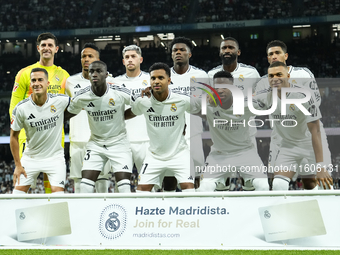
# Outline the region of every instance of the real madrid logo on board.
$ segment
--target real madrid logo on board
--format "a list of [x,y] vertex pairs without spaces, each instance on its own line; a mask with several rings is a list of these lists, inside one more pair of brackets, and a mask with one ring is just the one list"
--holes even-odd
[[55,113],[57,110],[54,105],[51,105],[51,110],[50,108],[51,113]]
[[109,102],[110,107],[111,106],[115,106],[115,103],[112,97],[111,99],[110,97]]
[[295,111],[295,105],[294,104],[290,104],[289,108],[291,111]]
[[115,239],[119,237],[125,232],[127,221],[127,213],[124,207],[118,204],[113,204],[106,206],[102,211],[100,218],[99,225],[99,231],[102,236],[107,239],[111,240]]
[[244,76],[242,75],[240,75],[238,79],[238,80],[243,82],[244,80]]
[[147,80],[143,80],[142,85],[144,86],[148,86],[148,84]]
[[172,112],[173,112],[177,111],[177,107],[175,103],[174,102],[171,106],[171,108],[170,108]]

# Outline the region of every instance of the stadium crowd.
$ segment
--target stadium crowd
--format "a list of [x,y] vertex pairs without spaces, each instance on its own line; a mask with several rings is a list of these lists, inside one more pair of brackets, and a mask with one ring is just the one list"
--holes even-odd
[[[282,18],[311,16],[330,15],[339,14],[340,5],[339,0],[312,1],[274,0],[248,0],[244,1],[228,0],[197,0],[184,2],[177,0],[172,1],[168,0],[156,1],[109,0],[99,1],[92,0],[87,2],[77,0],[67,1],[63,0],[59,1],[57,5],[52,0],[34,0],[24,1],[14,0],[1,5],[0,10],[0,31],[25,31],[103,27],[132,26],[187,23],[228,21],[241,20]],[[151,15],[150,8],[153,10]]]

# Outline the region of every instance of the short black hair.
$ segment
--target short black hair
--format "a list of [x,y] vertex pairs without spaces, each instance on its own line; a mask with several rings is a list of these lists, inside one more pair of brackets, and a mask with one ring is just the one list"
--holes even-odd
[[213,79],[218,78],[227,78],[233,82],[234,80],[234,79],[231,73],[223,70],[224,71],[220,71],[214,74]]
[[97,51],[99,57],[100,55],[100,51],[98,47],[93,43],[89,42],[88,42],[84,44],[82,51],[86,48],[91,48],[95,50],[96,51]]
[[169,66],[166,64],[161,62],[157,62],[150,66],[149,70],[149,74],[150,73],[155,70],[159,70],[161,69],[165,70],[166,74],[170,77],[170,75],[171,75]]
[[53,34],[49,32],[44,32],[46,33],[43,33],[39,35],[38,34],[37,41],[37,45],[41,45],[40,44],[42,40],[53,39],[55,42],[55,46],[58,46],[58,42],[57,37]]
[[107,71],[107,67],[106,63],[100,60],[96,60],[98,61],[94,61],[89,65],[97,64],[99,64],[103,65],[106,69]]
[[46,69],[42,68],[34,68],[31,70],[31,74],[35,72],[43,72],[45,75],[48,81],[48,73]]
[[238,48],[239,48],[239,44],[237,40],[235,38],[231,37],[227,37],[222,40],[224,41],[229,41],[227,40],[234,41],[236,43]]
[[274,40],[272,41],[267,44],[266,53],[268,53],[269,48],[274,47],[281,47],[284,53],[287,53],[287,48],[286,44],[282,41],[278,40]]
[[190,53],[192,51],[194,47],[190,39],[185,37],[177,37],[173,39],[170,45],[170,49],[172,50],[172,49],[174,45],[174,44],[181,43],[186,44],[186,46],[190,49]]
[[288,70],[288,68],[286,64],[282,62],[278,61],[276,61],[272,63],[268,68],[269,69],[270,68],[282,66]]

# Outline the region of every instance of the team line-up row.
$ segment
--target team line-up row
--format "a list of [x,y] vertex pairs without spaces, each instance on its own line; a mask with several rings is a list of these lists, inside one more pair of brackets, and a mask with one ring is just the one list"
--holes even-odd
[[[270,190],[266,176],[240,170],[256,166],[265,169],[257,151],[255,138],[256,128],[245,125],[231,126],[227,123],[248,122],[255,118],[254,110],[272,110],[269,117],[278,121],[273,121],[269,160],[268,173],[274,177],[272,190],[288,190],[290,180],[300,175],[306,189],[330,188],[333,182],[327,169],[332,163],[319,108],[322,99],[313,75],[308,69],[289,66],[285,63],[288,57],[287,48],[283,42],[276,40],[269,43],[267,49],[269,67],[267,76],[261,79],[255,68],[237,61],[240,51],[238,41],[230,36],[221,42],[220,53],[222,64],[207,73],[189,64],[193,46],[189,38],[176,37],[171,44],[171,54],[174,65],[170,69],[166,64],[159,62],[152,65],[147,74],[139,69],[143,59],[140,47],[133,45],[125,47],[122,52],[126,73],[114,78],[108,74],[106,64],[100,60],[100,51],[93,43],[86,43],[81,53],[82,72],[71,76],[63,69],[54,65],[54,56],[58,49],[58,40],[52,33],[43,33],[37,37],[37,49],[40,54],[40,61],[17,72],[10,108],[11,122],[10,146],[16,166],[13,178],[15,186],[14,194],[26,193],[41,171],[46,173],[51,186],[51,191],[63,193],[66,174],[62,132],[64,120],[70,119],[70,178],[74,179],[75,192],[89,193],[94,192],[107,192],[109,174],[114,173],[119,192],[130,192],[130,177],[134,163],[139,173],[137,192],[150,192],[155,185],[161,187],[164,179],[164,190],[175,191],[178,182],[182,191],[214,191],[217,184],[224,184],[228,178],[233,177],[233,171],[219,172],[204,171],[194,173],[196,166],[235,166],[248,189]],[[202,117],[207,118],[213,143],[208,158],[204,160],[202,141]],[[245,92],[249,87],[253,92],[252,98],[242,97],[245,101],[242,115],[234,114],[236,103],[233,93],[233,87]],[[209,100],[206,112],[202,113],[202,95],[198,93],[211,85],[215,93]],[[207,80],[210,85],[203,83],[201,89],[192,90],[192,81]],[[281,104],[281,99],[301,103],[297,104]],[[295,123],[280,125],[288,117]],[[141,92],[150,86],[150,91],[143,96]],[[308,101],[302,90],[310,91]],[[225,120],[225,123],[216,123],[216,119]],[[252,110],[246,104],[252,100]],[[277,107],[272,108],[273,101],[278,102]],[[286,171],[287,166],[294,166],[292,170]],[[222,84],[233,85],[228,88]],[[290,93],[284,92],[289,87]]]

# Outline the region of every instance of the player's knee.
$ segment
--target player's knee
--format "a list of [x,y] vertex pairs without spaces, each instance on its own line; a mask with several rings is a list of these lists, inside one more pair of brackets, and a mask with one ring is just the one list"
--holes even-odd
[[302,179],[304,189],[308,190],[312,190],[317,187],[317,182],[315,178],[309,178],[305,179]]
[[215,190],[216,186],[215,182],[205,181],[207,180],[202,180],[200,184],[200,187],[195,191],[200,192],[213,192]]
[[269,191],[269,187],[268,180],[267,178],[256,178],[254,179],[253,179],[252,183],[255,189],[255,191]]
[[283,176],[278,175],[276,176],[275,177],[273,181],[273,190],[288,190],[289,188],[290,178]]

